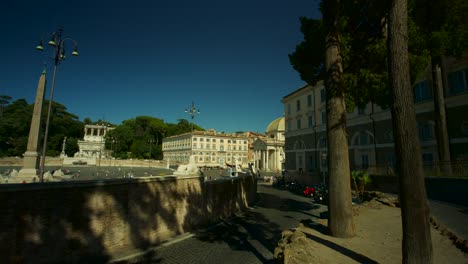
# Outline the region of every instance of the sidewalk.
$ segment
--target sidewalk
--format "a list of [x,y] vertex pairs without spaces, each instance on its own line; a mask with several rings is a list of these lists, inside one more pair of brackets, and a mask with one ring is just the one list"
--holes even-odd
[[438,201],[433,200],[429,200],[429,205],[431,212],[431,214],[438,224],[441,224],[454,233],[458,237],[468,241],[468,207],[461,206]]

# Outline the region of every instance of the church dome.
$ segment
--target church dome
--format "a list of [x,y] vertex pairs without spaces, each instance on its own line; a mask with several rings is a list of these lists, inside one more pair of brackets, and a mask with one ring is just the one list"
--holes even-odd
[[267,127],[266,133],[272,133],[281,131],[285,131],[285,119],[283,116],[272,121]]

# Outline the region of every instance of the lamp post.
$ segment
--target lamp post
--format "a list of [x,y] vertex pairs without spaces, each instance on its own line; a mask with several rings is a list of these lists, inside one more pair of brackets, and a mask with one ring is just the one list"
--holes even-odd
[[200,114],[200,110],[196,108],[193,101],[191,107],[187,108],[185,108],[185,112],[189,114],[191,117],[191,139],[190,143],[191,155],[193,155],[193,143],[192,141],[194,129],[193,126],[193,120],[195,116],[195,114]]
[[[72,54],[74,57],[79,55],[77,48],[77,42],[70,38],[62,38],[63,29],[59,29],[58,31],[52,33],[51,39],[48,43],[49,46],[53,48],[53,52],[54,68],[49,103],[48,108],[45,128],[44,141],[42,150],[42,154],[41,165],[39,170],[39,174],[40,182],[44,181],[43,177],[44,171],[46,150],[47,144],[49,124],[53,98],[56,78],[57,68],[61,61],[66,59],[64,40],[71,40],[74,44],[74,48]],[[36,50],[41,51],[45,50],[44,49],[42,38],[39,43],[36,47]]]
[[151,168],[150,165],[151,160],[152,148],[152,144],[154,143],[154,139],[152,138],[148,140],[149,146],[150,147],[149,152],[149,158],[148,160],[149,168]]

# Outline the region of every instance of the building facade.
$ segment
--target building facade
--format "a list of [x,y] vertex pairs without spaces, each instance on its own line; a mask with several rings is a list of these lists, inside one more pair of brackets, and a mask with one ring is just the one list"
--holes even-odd
[[[285,138],[286,170],[308,182],[319,182],[327,169],[327,148],[325,90],[323,82],[319,82],[314,86],[306,85],[282,98],[284,106],[286,129]],[[363,108],[357,108],[352,112],[347,114],[347,129],[349,142],[349,154],[351,170],[364,169],[375,174],[392,174],[396,163],[390,110],[381,108],[375,104],[369,103]],[[444,87],[444,97],[450,146],[451,161],[468,159],[468,57],[466,53],[461,59],[447,58],[443,59],[442,76]],[[425,74],[414,86],[414,103],[419,132],[422,156],[426,169],[430,168],[433,164],[439,161],[439,157],[435,132],[434,94],[431,87],[431,74],[430,67]]]
[[252,158],[255,168],[266,171],[281,171],[284,167],[285,156],[284,149],[284,144],[285,140],[284,136],[285,132],[285,119],[283,116],[272,121],[268,126],[266,130],[266,135],[259,136],[255,138],[252,144]]
[[236,161],[246,168],[249,161],[248,157],[249,149],[248,137],[244,134],[229,134],[219,133],[213,130],[208,131],[193,131],[193,133],[189,133],[168,137],[163,139],[162,147],[163,155],[163,160],[173,163],[188,163],[190,155],[194,155],[197,166],[223,166],[228,163],[234,165]]
[[91,125],[89,124],[84,126],[84,136],[83,140],[79,141],[78,140],[79,152],[75,153],[75,157],[92,158],[92,157],[97,158],[103,158],[106,156],[105,145],[105,137],[108,131],[114,129],[114,127],[110,127],[106,125],[99,125],[101,124]]

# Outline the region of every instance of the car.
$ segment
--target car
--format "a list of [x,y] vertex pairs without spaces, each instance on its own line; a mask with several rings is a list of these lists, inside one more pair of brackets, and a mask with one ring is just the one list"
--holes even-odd
[[87,165],[87,162],[85,161],[80,160],[76,161],[73,161],[73,165]]

